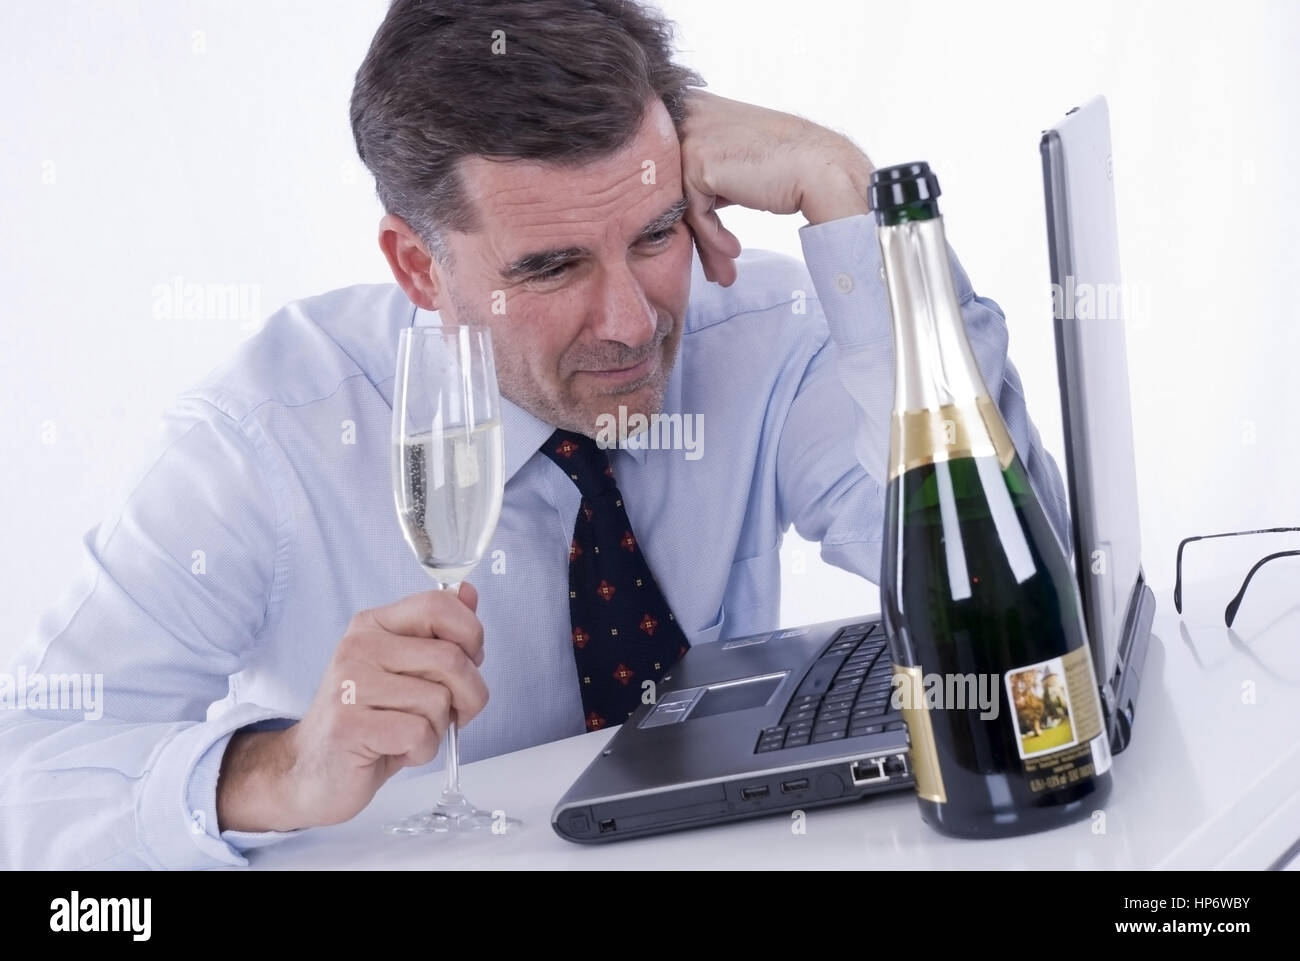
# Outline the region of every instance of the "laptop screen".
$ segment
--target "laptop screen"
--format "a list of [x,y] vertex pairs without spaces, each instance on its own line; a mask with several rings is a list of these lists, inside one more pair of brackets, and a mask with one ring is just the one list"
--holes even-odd
[[1125,332],[1128,307],[1121,278],[1107,102],[1099,96],[1073,111],[1044,135],[1041,143],[1051,265],[1052,296],[1068,471],[1075,567],[1099,681],[1107,679],[1114,667],[1130,606],[1137,601],[1141,575],[1139,517]]

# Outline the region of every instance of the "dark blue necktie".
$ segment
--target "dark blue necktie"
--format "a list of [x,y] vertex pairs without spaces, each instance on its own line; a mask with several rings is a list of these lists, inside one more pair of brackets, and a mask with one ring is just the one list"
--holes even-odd
[[539,449],[575,483],[582,497],[569,550],[570,607],[573,648],[588,731],[624,722],[641,703],[644,681],[657,682],[690,646],[655,580],[635,538],[607,453],[590,437],[558,428]]

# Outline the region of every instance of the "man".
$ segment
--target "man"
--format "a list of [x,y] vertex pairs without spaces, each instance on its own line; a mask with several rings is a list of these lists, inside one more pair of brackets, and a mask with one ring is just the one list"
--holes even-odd
[[[620,0],[396,1],[355,79],[352,126],[385,208],[378,239],[398,285],[348,288],[289,305],[173,408],[162,452],[118,513],[88,537],[85,575],[40,625],[19,660],[31,672],[104,675],[103,719],[33,706],[0,720],[4,860],[11,865],[187,867],[246,863],[243,852],[305,828],[352,818],[391,775],[431,770],[453,711],[467,762],[621,722],[688,646],[777,625],[780,541],[791,524],[831,562],[874,581],[880,566],[884,477],[892,387],[892,339],[867,191],[871,162],[850,140],[802,119],[694,91],[703,81],[671,62],[670,29],[651,12]],[[500,521],[485,558],[457,594],[434,591],[395,523],[389,473],[395,343],[403,326],[471,322],[491,327],[503,400],[506,487]],[[1028,417],[999,308],[975,293],[954,261],[965,323],[983,373],[1063,542],[1068,537],[1061,479]],[[717,216],[727,203],[803,216],[804,264],[741,248]],[[594,442],[601,424],[664,414],[705,426],[691,450],[658,450],[623,432],[615,449]]]

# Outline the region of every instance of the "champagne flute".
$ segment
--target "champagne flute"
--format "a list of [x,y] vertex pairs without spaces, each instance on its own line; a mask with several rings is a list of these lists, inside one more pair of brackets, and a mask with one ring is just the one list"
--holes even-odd
[[[403,328],[399,338],[394,390],[392,441],[392,480],[398,517],[407,542],[440,589],[458,592],[462,578],[479,562],[495,530],[502,504],[504,447],[498,390],[489,328],[477,324]],[[446,785],[435,807],[385,826],[388,833],[418,835],[467,832],[493,827],[493,815],[472,805],[460,791],[457,723],[453,710],[444,745]],[[521,822],[500,816],[498,830]]]

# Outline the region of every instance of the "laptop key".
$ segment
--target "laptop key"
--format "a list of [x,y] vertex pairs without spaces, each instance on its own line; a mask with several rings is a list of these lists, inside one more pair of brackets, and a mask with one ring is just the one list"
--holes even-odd
[[812,743],[818,743],[845,738],[846,734],[845,730],[837,730],[825,731],[812,735]]
[[810,738],[810,732],[797,735],[791,734],[786,738],[785,747],[789,748],[808,745]]
[[783,737],[786,733],[786,726],[775,726],[762,731],[761,737],[779,736]]
[[829,688],[844,659],[842,655],[837,656],[832,654],[818,659],[813,665],[803,679],[796,693],[797,697],[804,697],[810,695],[821,695]]
[[891,698],[887,695],[876,695],[860,699],[854,703],[853,710],[864,709],[878,711],[883,707],[887,707]]
[[870,724],[859,724],[851,726],[849,730],[849,736],[865,736],[880,733],[885,730],[885,726],[878,723]]
[[872,685],[861,688],[858,694],[860,700],[870,700],[880,698],[888,698],[893,690],[892,685]]

